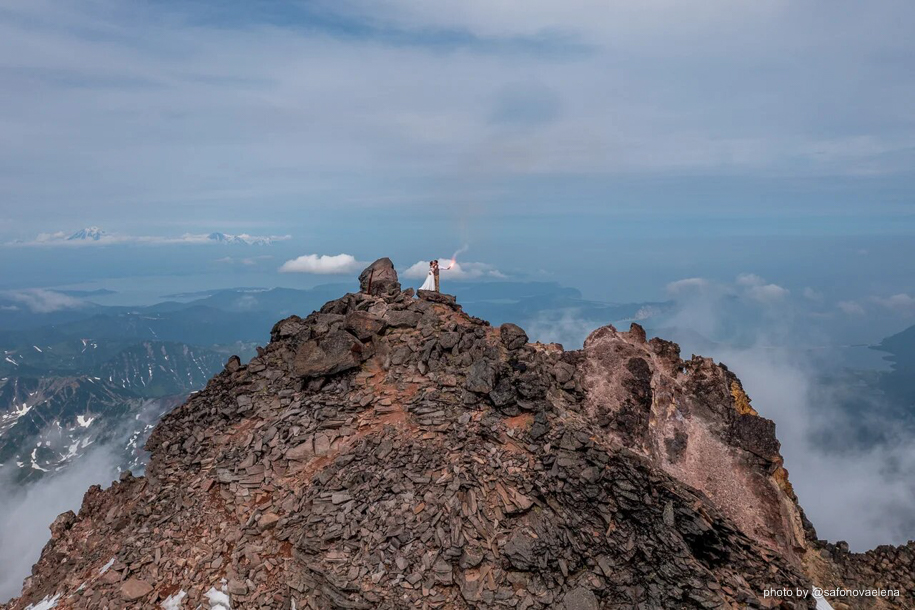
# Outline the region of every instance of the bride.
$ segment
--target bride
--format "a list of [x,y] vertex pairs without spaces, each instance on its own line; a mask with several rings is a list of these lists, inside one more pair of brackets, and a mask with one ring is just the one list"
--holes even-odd
[[435,268],[437,263],[438,262],[434,260],[429,262],[429,271],[425,281],[419,289],[422,290],[435,291]]

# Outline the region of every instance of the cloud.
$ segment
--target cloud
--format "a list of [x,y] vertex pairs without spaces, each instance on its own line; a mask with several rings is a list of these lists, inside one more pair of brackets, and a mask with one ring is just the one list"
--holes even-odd
[[539,312],[524,322],[523,327],[532,341],[544,343],[558,343],[563,345],[565,349],[580,349],[588,335],[596,329],[608,322],[606,320],[598,321],[584,317],[578,309],[572,308],[565,308],[560,310]]
[[776,284],[765,284],[761,285],[753,285],[748,288],[746,292],[749,297],[761,303],[771,303],[780,301],[786,298],[790,292],[786,289]]
[[[891,432],[883,442],[860,447],[855,441],[855,430],[860,428],[859,416],[847,417],[839,407],[842,402],[852,400],[858,403],[860,412],[875,413],[867,404],[860,404],[865,397],[852,394],[850,388],[834,387],[828,382],[822,382],[816,368],[799,357],[798,350],[753,348],[744,350],[722,349],[709,355],[724,363],[739,376],[760,415],[774,420],[790,478],[802,506],[816,528],[819,536],[833,541],[846,539],[856,551],[862,551],[880,544],[900,544],[913,536],[912,508],[915,504],[915,489],[911,482],[911,472],[915,472],[915,448],[906,437],[911,431],[883,422]],[[875,414],[872,423],[882,427]]]
[[266,255],[261,255],[261,256],[238,258],[228,256],[217,259],[214,262],[222,264],[226,264],[232,266],[242,266],[249,267],[256,266],[261,261],[272,259],[274,256]]
[[679,295],[687,292],[702,291],[710,286],[710,282],[704,278],[698,277],[692,277],[679,280],[668,283],[666,287],[668,294],[673,295]]
[[[387,202],[408,190],[432,205],[452,197],[448,180],[480,185],[481,205],[523,201],[521,194],[490,187],[523,176],[564,177],[565,201],[574,202],[583,177],[696,175],[811,178],[813,195],[791,202],[801,213],[834,205],[822,202],[833,183],[821,176],[908,174],[915,136],[910,128],[911,81],[908,63],[884,58],[912,56],[915,46],[906,25],[914,20],[912,3],[853,3],[841,11],[823,11],[805,3],[704,2],[690,8],[671,0],[632,3],[577,0],[558,12],[549,0],[518,3],[473,0],[456,4],[317,0],[274,11],[258,3],[149,3],[127,9],[117,2],[8,0],[0,17],[0,49],[9,93],[0,99],[3,138],[18,144],[0,153],[3,184],[28,226],[59,214],[158,221],[162,216],[196,218],[200,209],[256,216],[266,209],[280,219],[296,205],[306,214],[326,205]],[[856,203],[858,212],[891,203]],[[736,207],[729,197],[715,211]],[[713,95],[724,83],[729,95]]]
[[802,294],[804,298],[810,301],[817,302],[821,302],[824,298],[822,293],[810,287],[804,287]]
[[742,273],[737,276],[735,283],[738,286],[744,288],[744,294],[751,299],[760,303],[767,304],[778,302],[786,298],[790,294],[788,290],[776,284],[770,283],[758,275],[750,273]]
[[[507,276],[490,264],[479,262],[456,261],[450,269],[445,269],[450,263],[450,257],[439,257],[441,267],[440,274],[442,279],[457,280],[468,280],[484,278],[492,278],[501,279]],[[418,261],[402,273],[403,277],[413,279],[423,279],[427,276],[429,268],[429,261]]]
[[854,301],[841,301],[837,303],[838,309],[844,313],[848,315],[864,315],[866,312],[862,305]]
[[49,313],[64,310],[80,308],[87,305],[84,301],[65,294],[44,289],[23,289],[23,290],[1,291],[0,296],[23,305],[34,313]]
[[328,275],[337,274],[347,274],[359,271],[368,264],[357,260],[350,254],[326,255],[308,254],[286,261],[278,270],[284,273],[304,273]]
[[755,286],[759,286],[765,284],[765,280],[759,276],[755,274],[749,273],[744,273],[737,276],[736,280],[736,284],[740,286],[746,286],[750,287]]
[[[781,310],[774,316],[770,307],[744,308],[738,319],[732,319],[734,298],[750,298],[742,290],[737,293],[710,290],[676,301],[677,309],[666,323],[660,319],[657,324],[671,327],[664,338],[680,340],[684,354],[700,353],[725,364],[738,375],[759,414],[775,421],[790,478],[801,504],[822,538],[848,541],[856,551],[882,544],[901,544],[915,535],[915,521],[912,517],[915,495],[911,474],[915,465],[915,446],[911,445],[912,424],[903,418],[886,422],[893,407],[880,402],[885,398],[868,387],[863,390],[857,380],[842,384],[830,360],[821,361],[822,353],[807,348],[820,342],[820,332],[808,327],[806,318],[798,322]],[[853,314],[860,305],[848,301],[847,309]],[[751,288],[769,286],[766,282],[753,281]]]
[[94,226],[72,233],[58,232],[38,234],[35,239],[28,241],[19,240],[6,243],[9,247],[83,247],[121,245],[125,244],[140,245],[267,245],[291,239],[291,235],[278,235],[262,236],[246,234],[230,234],[215,232],[202,234],[186,233],[179,236],[150,236],[109,233]]
[[41,550],[50,537],[48,527],[59,514],[68,510],[77,511],[87,488],[94,484],[109,485],[117,475],[117,460],[112,452],[107,449],[97,449],[82,458],[61,474],[45,478],[25,489],[7,478],[0,480],[0,603],[20,593],[23,579],[29,575],[32,565],[38,560]]
[[900,293],[887,297],[871,297],[873,302],[885,308],[898,313],[907,314],[915,313],[915,297],[905,293]]

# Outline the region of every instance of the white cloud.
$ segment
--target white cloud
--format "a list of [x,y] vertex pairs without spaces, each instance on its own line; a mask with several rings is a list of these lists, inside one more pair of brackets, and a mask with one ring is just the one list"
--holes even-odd
[[45,289],[25,289],[0,292],[0,296],[21,304],[34,313],[49,313],[57,311],[84,307],[86,303],[74,297]]
[[228,256],[217,259],[213,262],[235,266],[249,266],[247,267],[256,266],[261,261],[272,259],[274,257],[266,254],[261,256],[237,258]]
[[279,268],[279,272],[290,273],[335,274],[345,274],[359,271],[369,263],[358,262],[352,255],[343,253],[338,255],[320,255],[314,254],[304,255],[287,261]]
[[[450,269],[446,268],[451,264],[449,257],[439,257],[441,279],[460,280],[466,280],[484,278],[504,278],[507,276],[491,265],[486,263],[476,262],[456,261]],[[403,272],[403,277],[414,279],[424,279],[428,273],[429,261],[418,261]]]
[[704,278],[697,277],[683,279],[668,283],[666,287],[667,292],[672,295],[678,295],[687,292],[692,292],[704,290],[710,286],[710,282]]
[[[860,413],[850,417],[838,406],[851,400],[862,401],[861,396],[832,382],[824,383],[822,376],[811,362],[804,361],[798,350],[753,348],[742,350],[723,347],[708,355],[727,365],[739,378],[761,416],[773,419],[777,426],[777,435],[791,480],[801,505],[821,536],[829,540],[847,540],[855,551],[862,551],[880,544],[899,544],[912,537],[911,511],[915,501],[915,490],[911,483],[911,473],[915,463],[915,451],[910,438],[910,430],[901,426],[885,426],[886,438],[867,447],[855,442],[860,429]],[[869,412],[871,405],[861,404],[862,412]],[[841,485],[823,484],[827,481],[842,481]],[[880,417],[875,409],[874,418]]]
[[767,283],[765,279],[756,274],[750,273],[743,273],[738,275],[735,281],[736,285],[744,288],[744,292],[747,297],[760,303],[769,304],[777,302],[782,300],[788,296],[790,291],[774,283]]
[[790,291],[776,284],[762,284],[760,285],[753,285],[747,288],[746,292],[749,297],[761,303],[772,303],[780,301],[787,297]]
[[861,304],[854,301],[841,301],[837,303],[838,309],[844,313],[848,315],[864,315],[865,311]]
[[736,280],[736,284],[742,286],[760,286],[765,284],[765,280],[759,276],[755,274],[749,273],[744,273],[737,276]]
[[0,600],[5,601],[21,591],[23,579],[29,575],[32,565],[38,560],[43,546],[49,538],[48,527],[59,514],[67,510],[78,511],[87,488],[94,484],[108,485],[117,475],[117,457],[110,448],[102,448],[91,452],[60,474],[47,477],[25,488],[13,480],[11,475],[0,478]]
[[915,297],[905,293],[900,293],[887,297],[872,297],[872,301],[885,308],[899,313],[906,314],[915,313]]
[[805,287],[802,293],[803,297],[808,300],[816,302],[822,301],[824,297],[822,293],[810,287]]

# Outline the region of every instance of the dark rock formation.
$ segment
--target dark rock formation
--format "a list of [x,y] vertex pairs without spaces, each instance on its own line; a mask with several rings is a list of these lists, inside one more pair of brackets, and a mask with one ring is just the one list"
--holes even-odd
[[391,295],[399,293],[401,288],[396,271],[391,260],[386,257],[377,260],[364,270],[359,276],[360,288],[361,292],[374,295]]
[[163,600],[184,593],[187,609],[205,604],[209,588],[229,594],[234,608],[558,608],[563,609],[814,608],[814,601],[766,597],[766,589],[823,586],[899,585],[905,597],[893,607],[911,607],[913,551],[906,546],[857,557],[805,537],[804,520],[788,484],[771,423],[757,416],[736,378],[727,369],[701,357],[681,362],[675,344],[646,338],[637,325],[627,334],[609,327],[595,331],[582,351],[565,352],[557,345],[531,344],[517,325],[494,327],[465,314],[448,295],[420,294],[420,298],[375,286],[371,293],[348,294],[303,319],[294,315],[273,327],[270,344],[246,365],[229,365],[207,387],[164,418],[146,444],[152,455],[146,478],[123,477],[108,490],[91,487],[77,516],[67,512],[52,524],[52,536],[19,597],[4,608],[12,610],[59,594],[58,608],[158,608]]

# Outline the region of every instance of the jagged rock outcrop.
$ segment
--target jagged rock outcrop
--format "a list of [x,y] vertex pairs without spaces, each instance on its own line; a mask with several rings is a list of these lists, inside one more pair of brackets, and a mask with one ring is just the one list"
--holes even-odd
[[385,257],[377,260],[364,270],[359,276],[360,288],[361,292],[373,295],[395,295],[399,293],[401,288],[396,271],[392,262],[389,258]]
[[696,357],[683,362],[676,344],[656,338],[648,342],[642,328],[636,325],[625,334],[607,326],[592,333],[584,343],[581,377],[587,391],[585,402],[587,414],[621,444],[649,458],[653,464],[707,495],[719,509],[758,542],[797,562],[806,549],[802,515],[784,469],[773,422],[757,415],[735,374],[708,358]]
[[[157,608],[166,598],[192,609],[227,595],[235,608],[562,608],[566,609],[815,608],[815,602],[765,596],[766,589],[808,588],[830,568],[842,584],[875,584],[886,574],[883,555],[862,561],[808,542],[769,421],[757,416],[734,374],[704,358],[682,361],[674,344],[646,337],[638,326],[623,334],[608,326],[595,332],[580,352],[530,342],[522,329],[509,323],[497,328],[464,313],[451,296],[420,291],[418,300],[398,288],[396,273],[379,286],[377,269],[394,271],[383,258],[359,278],[364,291],[334,300],[306,318],[294,316],[274,325],[270,343],[245,366],[236,358],[200,392],[162,419],[147,443],[151,458],[146,477],[124,476],[108,490],[91,487],[78,514],[65,513],[52,524],[52,535],[13,609],[56,596],[58,608]],[[891,560],[903,568],[913,555],[903,548]]]

